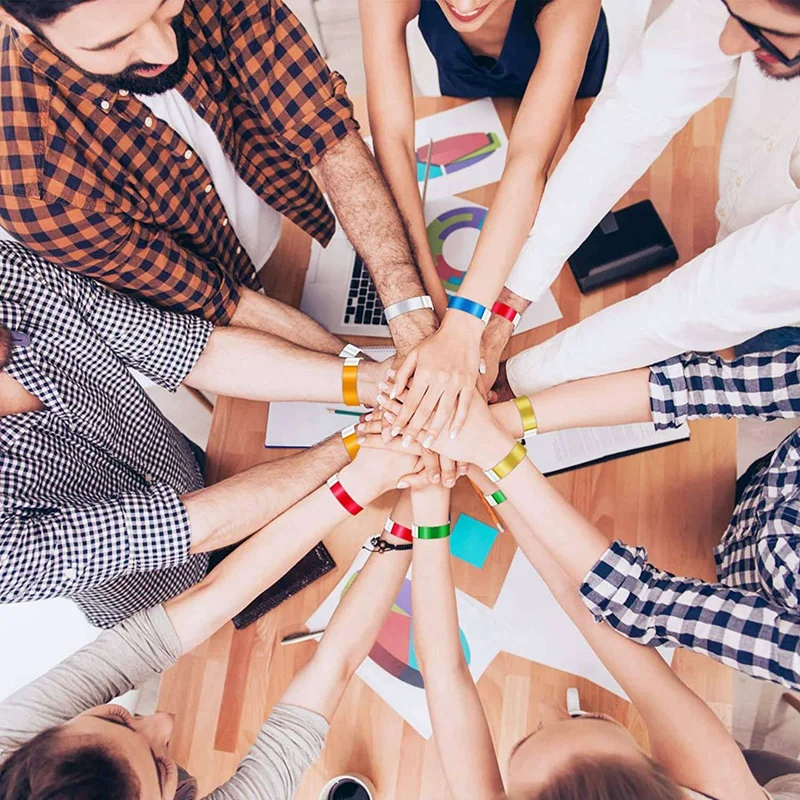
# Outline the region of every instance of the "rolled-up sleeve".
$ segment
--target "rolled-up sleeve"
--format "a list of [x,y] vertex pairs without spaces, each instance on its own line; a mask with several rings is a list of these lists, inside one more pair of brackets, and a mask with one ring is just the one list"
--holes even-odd
[[358,127],[343,76],[330,71],[307,32],[294,14],[279,0],[263,0],[257,3],[248,3],[245,10],[237,3],[237,13],[229,15],[235,28],[230,31],[236,49],[232,56],[245,85],[270,127],[276,134],[285,152],[307,169],[312,168],[328,149]]
[[726,360],[714,353],[687,353],[651,366],[649,386],[652,417],[657,429],[677,427],[690,419],[706,417],[755,417],[766,420],[800,416],[800,348],[792,347],[778,352],[749,354],[731,361]]
[[627,546],[617,541],[606,552],[587,575],[580,588],[584,603],[597,620],[606,622],[622,635],[647,646],[677,646],[707,655],[726,665],[761,679],[770,680],[794,689],[800,688],[800,616],[795,611],[770,603],[758,593],[734,589],[718,583],[706,583],[697,579],[681,578],[655,568],[647,562],[647,552],[644,548]]
[[97,503],[61,509],[32,517],[7,518],[0,525],[0,603],[29,601],[69,595],[103,584],[121,575],[165,569],[185,564],[190,556],[191,531],[188,514],[174,488],[159,484],[140,491],[127,492]]

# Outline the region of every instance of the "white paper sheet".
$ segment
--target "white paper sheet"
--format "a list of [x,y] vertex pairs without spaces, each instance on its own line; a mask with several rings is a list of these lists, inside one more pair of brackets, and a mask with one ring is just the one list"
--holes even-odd
[[[450,295],[458,293],[463,278],[470,264],[488,209],[484,206],[467,201],[457,197],[449,196],[426,201],[424,212],[429,244],[438,273],[445,289]],[[519,334],[561,318],[562,314],[552,293],[548,290],[541,299],[531,305],[523,315],[515,334]]]
[[610,456],[623,454],[691,438],[689,427],[686,423],[678,428],[656,431],[652,423],[636,423],[625,425],[591,428],[578,428],[539,434],[526,440],[528,455],[543,475],[593,462]]
[[[498,599],[492,611],[501,639],[502,650],[529,660],[585,678],[627,700],[627,696],[587,643],[578,629],[556,601],[544,582],[519,549],[515,555]],[[672,648],[658,648],[663,658],[671,665],[673,654]]]
[[[410,618],[406,613],[410,608],[410,592],[411,568],[397,603],[378,638],[373,654],[378,661],[369,656],[355,673],[402,717],[425,738],[430,738],[432,731],[424,689],[417,684],[420,680],[415,658],[409,642]],[[476,682],[500,650],[497,628],[490,609],[457,590],[457,605],[462,638],[467,644],[469,670]],[[343,590],[368,559],[369,553],[362,550],[335,589],[307,621],[308,630],[320,630],[326,627],[338,605]],[[383,644],[391,646],[394,642],[393,652],[402,652],[404,656],[398,661],[392,660]],[[398,678],[387,667],[402,675]]]

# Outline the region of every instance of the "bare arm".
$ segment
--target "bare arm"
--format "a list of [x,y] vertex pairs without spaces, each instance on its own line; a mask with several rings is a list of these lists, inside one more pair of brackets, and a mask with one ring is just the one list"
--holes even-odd
[[406,42],[406,26],[419,14],[420,0],[401,0],[389,3],[377,3],[372,0],[360,0],[359,7],[362,30],[370,34],[364,36],[363,54],[367,80],[368,111],[376,158],[396,202],[408,233],[427,293],[432,297],[439,319],[445,314],[447,298],[434,264],[427,238],[425,221],[417,177],[415,146],[415,119],[412,82]]
[[[510,500],[499,505],[496,509],[521,549],[604,664],[626,692],[646,723],[652,752],[655,759],[677,783],[712,796],[743,800],[759,800],[764,796],[748,768],[737,745],[719,719],[701,699],[685,686],[656,651],[623,638],[605,623],[596,623],[580,598],[576,584],[542,545],[536,532],[540,528],[537,518],[521,514]],[[481,472],[473,468],[470,476],[484,492],[494,491],[495,487]]]
[[[473,679],[464,658],[460,637],[455,590],[450,561],[449,538],[435,540],[416,539],[414,544],[412,594],[415,646],[425,685],[426,695],[437,746],[444,772],[453,797],[506,798],[489,727]],[[411,492],[414,518],[417,525],[441,525],[449,520],[449,492],[437,486]]]
[[[290,503],[288,510],[258,532],[223,561],[200,583],[164,605],[180,638],[184,653],[204,640],[260,593],[283,575],[330,530],[348,518],[348,513],[333,495],[327,486],[321,486],[301,501]],[[338,473],[344,488],[357,503],[364,506],[395,485],[400,476],[413,469],[416,458],[402,453],[370,453],[364,449],[353,462]]]
[[[360,572],[357,579],[338,606],[313,657],[291,682],[280,702],[304,707],[318,712],[330,720],[351,678],[371,649],[384,621],[386,614],[397,596],[411,561],[411,550],[372,554]],[[408,527],[412,524],[409,493],[403,493],[392,514],[394,520]],[[390,543],[404,545],[404,541],[384,532],[381,537]]]
[[[215,329],[199,359],[184,382],[190,386],[237,398],[265,401],[297,401],[342,403],[342,360],[336,356],[303,348],[283,338],[251,328],[230,326]],[[363,360],[358,369],[358,390],[360,401],[374,408],[378,382],[384,379],[389,366]]]
[[[359,135],[353,131],[326,152],[315,169],[324,183],[337,216],[350,241],[367,265],[384,306],[425,293],[397,208],[371,154]],[[389,324],[398,353],[402,356],[435,330],[437,324],[434,312],[424,309],[399,316]]]
[[240,299],[229,325],[251,328],[278,336],[310,350],[336,355],[341,351],[345,343],[307,315],[293,307],[242,286]]

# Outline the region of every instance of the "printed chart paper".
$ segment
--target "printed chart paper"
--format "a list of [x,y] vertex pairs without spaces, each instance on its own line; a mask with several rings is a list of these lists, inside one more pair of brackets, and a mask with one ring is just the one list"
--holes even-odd
[[[455,197],[444,197],[436,200],[428,200],[425,205],[424,212],[428,241],[436,269],[445,290],[450,295],[457,294],[470,263],[488,212],[486,207]],[[515,334],[519,334],[561,318],[561,313],[552,292],[548,290],[541,299],[531,305],[523,315]]]
[[[417,731],[424,738],[430,738],[432,731],[425,694],[413,644],[413,632],[411,602],[411,569],[409,569],[399,594],[369,655],[355,673]],[[476,683],[500,650],[496,626],[490,609],[457,590],[456,594],[462,645],[473,678]],[[335,589],[307,621],[308,630],[323,630],[330,620],[342,596],[370,555],[367,551],[362,550]]]
[[[417,120],[415,130],[416,165],[419,188],[422,193],[430,143],[433,139],[427,196],[428,200],[463,192],[499,181],[504,170],[509,141],[491,98],[484,98]],[[364,140],[372,150],[372,138]]]
[[[502,650],[529,660],[585,678],[627,700],[627,696],[588,644],[579,630],[559,605],[542,579],[521,551],[517,550],[500,594],[492,612],[500,632]],[[673,653],[672,648],[658,648],[663,658],[671,665]]]

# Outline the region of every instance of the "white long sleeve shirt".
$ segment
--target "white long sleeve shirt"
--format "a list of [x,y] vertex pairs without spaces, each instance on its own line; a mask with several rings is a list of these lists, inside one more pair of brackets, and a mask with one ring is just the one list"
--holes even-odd
[[[718,243],[650,289],[600,312],[508,362],[509,382],[516,393],[530,393],[565,381],[645,366],[688,350],[712,350],[736,344],[764,330],[800,322],[800,80],[777,81],[762,74],[751,54],[732,58],[721,51],[718,40],[729,16],[720,0],[676,0],[650,28],[614,84],[602,92],[575,139],[549,181],[536,222],[506,285],[514,292],[534,301],[554,280],[562,266],[600,220],[646,170],[693,115],[717,97],[736,78],[735,96],[724,138],[719,169],[720,200],[716,209],[720,227]],[[681,187],[689,196],[692,186]]]

